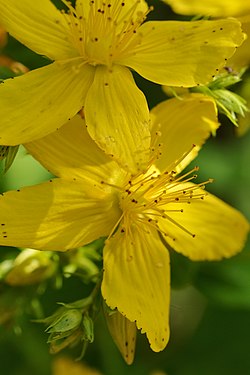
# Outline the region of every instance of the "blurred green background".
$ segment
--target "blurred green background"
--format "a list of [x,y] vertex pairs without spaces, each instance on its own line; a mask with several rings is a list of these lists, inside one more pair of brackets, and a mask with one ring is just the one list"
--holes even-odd
[[[97,320],[95,327],[95,342],[89,346],[84,361],[106,375],[150,375],[157,370],[169,375],[246,375],[250,373],[250,255],[248,242],[244,251],[231,259],[219,262],[192,262],[178,254],[171,254],[172,274],[171,324],[171,338],[169,344],[163,353],[152,353],[145,337],[139,334],[135,362],[130,366],[126,365],[112,341],[102,317]],[[56,302],[71,302],[88,294],[89,290],[76,276],[64,280],[61,289],[49,283],[46,290],[39,291],[38,298],[36,289],[22,287],[8,288],[0,282],[0,322],[4,319],[5,307],[15,310],[15,319],[11,323],[0,326],[0,374],[17,375],[51,375],[51,364],[54,357],[49,354],[46,334],[42,325],[32,322],[39,298],[46,314],[51,314],[56,308]],[[219,117],[222,124],[216,138],[211,138],[203,148],[195,162],[200,167],[199,176],[201,182],[211,177],[215,179],[214,183],[209,185],[208,190],[244,213],[250,220],[250,201],[249,197],[250,185],[249,163],[250,157],[250,131],[244,137],[237,137],[235,128],[225,117]],[[0,189],[4,191],[26,185],[30,185],[48,179],[50,175],[21,148],[11,168],[6,174],[1,176]],[[10,37],[3,53],[8,56],[32,69],[42,66],[49,62],[30,51]],[[150,107],[167,98],[160,87],[135,76],[138,84],[146,94]],[[159,6],[154,13],[150,14],[150,18],[178,18],[165,6]],[[4,260],[7,254],[15,254],[15,249],[1,248],[0,260]],[[74,359],[79,355],[79,348],[63,351]],[[27,300],[25,313],[23,313],[23,299]],[[250,96],[250,85],[243,90]],[[3,77],[6,71],[0,67],[0,72]],[[236,89],[241,90],[239,84]],[[245,73],[246,78],[250,73]]]

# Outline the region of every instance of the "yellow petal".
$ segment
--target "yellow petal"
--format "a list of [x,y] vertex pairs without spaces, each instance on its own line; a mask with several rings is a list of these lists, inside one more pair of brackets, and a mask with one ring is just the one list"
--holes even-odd
[[1,115],[0,130],[0,144],[5,145],[14,145],[31,141],[42,137],[54,131],[65,123],[68,119],[72,117],[82,108],[87,91],[92,81],[94,68],[87,65],[78,70],[74,63],[70,63],[60,64],[55,62],[47,66],[30,72],[18,77],[4,81],[0,86],[0,111]]
[[250,11],[250,5],[249,1],[243,0],[207,0],[203,1],[197,0],[162,0],[171,6],[176,13],[188,15],[193,15],[197,14],[219,17],[236,16],[240,14],[243,14]]
[[132,68],[145,78],[154,82],[171,86],[179,86],[190,87],[209,82],[219,69],[225,65],[228,58],[232,56],[235,51],[237,46],[241,45],[244,39],[244,35],[241,30],[240,22],[234,19],[226,19],[215,21],[206,21],[206,20],[190,22],[168,21],[155,21],[147,22],[140,27],[139,32],[142,38],[141,42],[138,46],[131,50],[129,55],[120,60],[119,62]]
[[[159,221],[159,227],[169,235],[165,239],[176,251],[188,257],[193,260],[218,260],[231,257],[243,249],[249,230],[249,224],[245,217],[238,211],[213,195],[208,193],[203,199],[190,199],[191,203],[173,203],[165,205],[163,209],[170,210],[176,210],[183,209],[183,212],[166,212],[169,217],[177,223],[173,224],[170,220],[161,218]],[[199,189],[195,191],[195,185],[187,184],[182,184],[168,191],[172,192],[175,190],[192,188],[195,194],[204,194],[204,190]]]
[[[190,94],[179,99],[175,98],[164,101],[152,109],[151,113],[153,126],[152,127],[152,147],[156,144],[161,144],[161,155],[155,164],[162,172],[168,169],[174,169],[179,172],[185,168],[196,156],[199,150],[211,133],[215,132],[219,125],[217,118],[217,110],[214,101],[210,98],[201,94]],[[182,158],[184,153],[189,152],[187,151],[192,150],[181,162],[179,162],[177,168],[173,168],[173,163]]]
[[45,55],[51,59],[56,60],[74,57],[78,55],[71,42],[67,34],[67,26],[65,18],[56,8],[50,0],[41,0],[37,1],[27,0],[18,1],[14,0],[0,0],[0,21],[9,33],[22,43],[39,54]]
[[41,139],[25,144],[26,149],[47,169],[56,176],[69,178],[73,176],[76,177],[87,178],[100,183],[101,181],[112,182],[112,176],[118,174],[120,169],[116,163],[111,161],[109,157],[102,151],[90,137],[86,129],[85,122],[81,117],[77,115],[73,119],[69,121],[57,131]]
[[106,194],[86,181],[54,179],[48,182],[34,186],[21,189],[17,191],[11,191],[3,194],[0,198],[0,245],[7,246],[27,247],[42,250],[56,250],[61,251],[81,246],[103,236],[108,235],[118,219],[120,214],[119,210],[114,204],[114,200],[112,196]]
[[157,352],[164,349],[169,339],[169,328],[168,324],[169,318],[170,279],[169,260],[169,254],[155,231],[149,232],[144,227],[140,228],[136,226],[131,229],[130,233],[125,234],[118,231],[106,244],[104,250],[104,276],[102,286],[102,293],[106,302],[112,309],[117,308],[119,312],[131,321],[136,321],[137,328],[146,334],[152,349]]
[[146,100],[143,94],[137,87],[129,70],[124,67],[115,66],[110,70],[104,66],[98,66],[96,70],[95,78],[86,98],[85,109],[86,124],[90,135],[104,151],[125,168],[132,172],[132,173],[144,168],[148,161],[150,142],[149,119],[149,113]]

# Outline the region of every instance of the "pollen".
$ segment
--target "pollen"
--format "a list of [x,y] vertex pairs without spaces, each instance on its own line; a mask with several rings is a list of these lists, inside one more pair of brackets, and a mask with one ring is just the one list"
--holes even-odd
[[83,0],[78,3],[75,9],[69,1],[62,0],[68,9],[67,13],[63,12],[67,24],[69,29],[69,34],[73,44],[85,62],[94,66],[101,64],[111,67],[116,60],[128,55],[133,48],[140,43],[142,36],[137,32],[139,27],[145,21],[147,14],[153,9],[147,7],[143,0],[138,0],[133,3],[119,0],[106,1],[100,0]]

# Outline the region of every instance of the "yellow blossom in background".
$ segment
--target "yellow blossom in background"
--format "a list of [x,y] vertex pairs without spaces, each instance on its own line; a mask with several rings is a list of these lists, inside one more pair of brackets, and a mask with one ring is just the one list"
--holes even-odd
[[197,167],[182,176],[177,175],[194,157],[199,149],[208,137],[218,127],[215,104],[210,99],[195,93],[185,100],[171,99],[160,104],[152,110],[151,153],[148,159],[143,161],[148,167],[145,173],[131,174],[103,153],[89,136],[78,115],[65,124],[59,131],[44,138],[26,145],[27,150],[50,171],[58,177],[42,184],[4,193],[0,198],[0,244],[5,246],[30,247],[43,250],[56,250],[63,251],[81,246],[103,236],[107,237],[103,252],[103,268],[102,295],[108,306],[117,310],[146,334],[153,351],[163,350],[169,339],[170,272],[168,246],[193,260],[216,260],[234,255],[241,250],[244,245],[249,229],[249,224],[242,214],[214,196],[204,191],[204,186],[211,180],[197,185],[193,184]]
[[12,266],[10,270],[5,278],[6,283],[13,286],[30,285],[38,283],[52,276],[55,272],[57,268],[55,262],[51,258],[51,252],[45,252],[43,253],[39,251],[31,249],[23,249],[20,253],[15,259]]
[[[188,15],[204,15],[218,18],[227,17],[237,17],[242,24],[242,28],[248,37],[244,43],[238,48],[236,53],[228,61],[227,66],[232,70],[239,70],[250,65],[250,2],[245,0],[207,0],[203,1],[197,0],[162,0],[166,3],[170,5],[176,13]],[[250,119],[249,112],[246,112],[244,116],[239,116],[238,122],[239,126],[236,130],[237,135],[242,136],[249,130],[250,124]],[[250,108],[250,102],[248,92],[248,83],[243,83],[243,87],[240,94],[247,100],[247,107]]]
[[250,13],[250,2],[245,0],[207,0],[203,1],[197,0],[162,0],[166,3],[170,5],[176,13],[188,15],[196,15],[194,14],[203,15],[207,15],[215,17],[222,17],[239,16],[247,14],[245,13]]
[[85,116],[88,131],[90,135],[105,152],[110,155],[124,167],[134,173],[146,167],[142,161],[146,159],[150,147],[149,115],[146,99],[135,83],[129,67],[145,78],[159,84],[188,87],[206,83],[224,65],[244,39],[239,22],[235,20],[185,22],[171,21],[154,21],[144,22],[150,9],[143,0],[112,0],[105,2],[98,0],[88,1],[76,0],[75,9],[67,1],[63,1],[69,12],[61,12],[48,0],[35,1],[0,0],[0,21],[11,35],[36,52],[55,62],[11,80],[6,80],[0,87],[0,111],[1,115],[0,132],[0,145],[14,145],[38,139],[56,130],[79,111]]
[[237,51],[233,58],[229,60],[228,64],[233,66],[235,68],[244,67],[250,64],[250,2],[247,0],[207,0],[203,1],[197,0],[162,0],[171,6],[176,13],[188,15],[204,15],[218,18],[231,17],[237,17],[241,23],[243,30],[248,36],[247,40],[243,44]]
[[85,364],[81,362],[81,363],[66,357],[59,357],[55,359],[54,360],[52,364],[52,375],[101,375],[101,373],[100,372],[96,370],[91,368]]

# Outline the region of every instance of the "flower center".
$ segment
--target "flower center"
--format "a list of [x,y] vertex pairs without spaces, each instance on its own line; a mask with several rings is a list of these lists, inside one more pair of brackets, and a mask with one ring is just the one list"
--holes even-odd
[[65,14],[73,43],[80,54],[86,62],[92,65],[104,64],[110,67],[115,60],[128,54],[131,49],[139,43],[141,38],[137,30],[143,22],[151,8],[147,7],[143,0],[137,0],[133,1],[129,0],[83,0],[78,2],[76,8],[73,8],[71,4],[65,0],[61,0],[67,7],[69,11]]
[[[185,204],[190,204],[195,200],[203,200],[207,194],[204,190],[206,184],[210,183],[214,180],[210,179],[202,183],[194,184],[191,182],[197,178],[197,172],[199,168],[195,167],[184,175],[178,177],[176,170],[167,171],[161,174],[153,164],[148,170],[147,173],[132,177],[122,186],[112,185],[103,181],[102,183],[112,186],[118,190],[119,202],[122,214],[109,237],[109,239],[117,228],[126,235],[130,233],[131,226],[135,223],[140,225],[145,230],[153,228],[160,232],[165,237],[169,236],[169,233],[164,232],[158,224],[162,220],[167,220],[177,226],[191,236],[195,238],[195,233],[190,232],[188,228],[183,227],[177,220],[171,217],[171,213],[183,213],[185,209]],[[179,159],[174,167],[180,163]],[[183,158],[189,154],[186,153]]]
[[[157,169],[152,166],[147,174],[139,177],[134,180],[130,180],[125,190],[121,195],[120,200],[120,205],[123,212],[123,221],[121,225],[123,232],[129,232],[132,222],[143,223],[147,227],[153,227],[163,234],[164,236],[168,236],[168,233],[162,232],[158,225],[160,219],[168,220],[176,225],[194,238],[195,234],[190,232],[187,228],[182,227],[177,220],[173,220],[169,215],[172,211],[180,213],[184,212],[183,204],[191,204],[193,200],[204,199],[206,194],[203,190],[206,184],[212,182],[211,180],[198,184],[191,184],[190,182],[197,178],[196,171],[199,171],[197,166],[182,176],[176,178],[176,171],[172,171],[161,174]],[[173,202],[177,207],[173,207]]]

